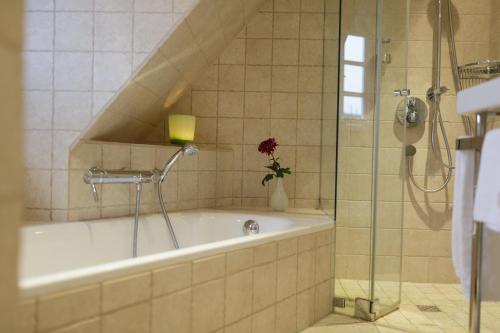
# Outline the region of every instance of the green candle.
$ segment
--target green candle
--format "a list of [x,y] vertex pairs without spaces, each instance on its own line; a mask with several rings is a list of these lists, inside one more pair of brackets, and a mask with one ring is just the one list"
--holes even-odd
[[183,144],[193,142],[194,138],[196,123],[196,116],[187,115],[173,114],[168,116],[170,142],[173,144]]

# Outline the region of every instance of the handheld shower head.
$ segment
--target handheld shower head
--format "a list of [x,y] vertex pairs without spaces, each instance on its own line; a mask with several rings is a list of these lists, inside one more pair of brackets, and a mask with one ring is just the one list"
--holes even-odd
[[188,155],[186,156],[191,156],[196,155],[199,151],[199,149],[197,145],[193,144],[187,144],[182,147],[183,154]]
[[167,174],[181,156],[185,155],[189,156],[193,156],[197,154],[199,150],[199,148],[194,144],[185,144],[182,148],[177,151],[165,164],[163,170],[161,170],[161,175],[160,177],[161,181],[165,178]]

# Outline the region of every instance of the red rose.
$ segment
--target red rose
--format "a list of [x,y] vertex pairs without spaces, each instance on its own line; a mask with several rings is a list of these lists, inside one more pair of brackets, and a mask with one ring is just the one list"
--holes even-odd
[[273,154],[275,150],[278,145],[275,139],[274,138],[270,138],[268,139],[263,141],[259,144],[258,151],[265,154],[269,155]]

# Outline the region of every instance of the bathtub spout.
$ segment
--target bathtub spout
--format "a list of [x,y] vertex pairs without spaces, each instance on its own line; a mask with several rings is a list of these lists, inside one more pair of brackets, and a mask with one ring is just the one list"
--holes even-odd
[[186,144],[173,155],[166,163],[158,179],[157,188],[157,193],[162,214],[172,239],[175,248],[179,250],[179,244],[174,230],[170,220],[168,214],[165,203],[163,197],[162,188],[162,184],[164,180],[168,173],[182,155],[192,156],[198,153],[199,149],[196,145],[192,144]]

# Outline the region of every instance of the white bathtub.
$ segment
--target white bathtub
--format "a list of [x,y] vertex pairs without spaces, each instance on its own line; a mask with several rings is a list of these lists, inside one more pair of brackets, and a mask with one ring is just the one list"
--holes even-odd
[[[20,274],[20,286],[23,296],[31,296],[86,284],[143,270],[214,254],[221,252],[302,234],[331,228],[331,220],[326,216],[319,214],[282,214],[258,211],[194,210],[170,213],[170,217],[178,239],[181,249],[175,250],[163,218],[160,214],[141,216],[138,237],[138,258],[132,258],[133,217],[124,218],[30,226],[23,228],[21,234]],[[252,219],[259,223],[260,231],[259,235],[243,235],[243,222]]]

